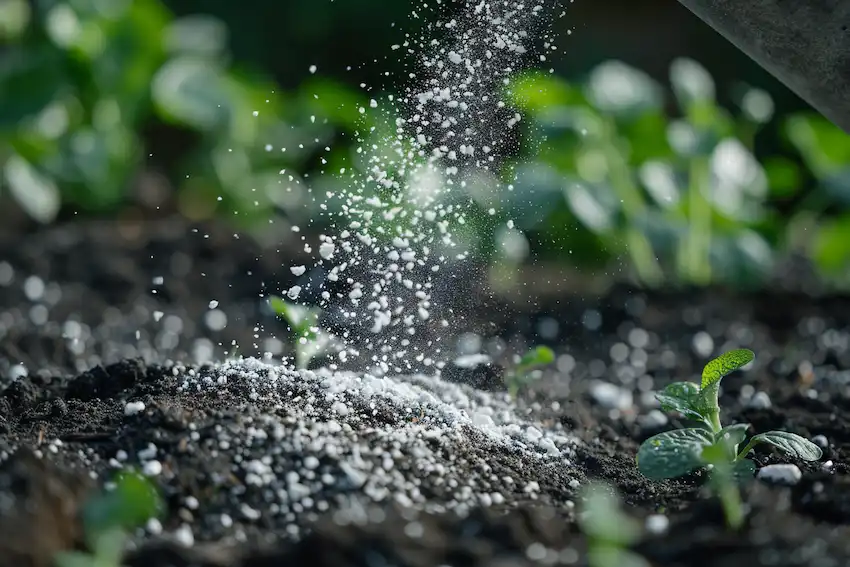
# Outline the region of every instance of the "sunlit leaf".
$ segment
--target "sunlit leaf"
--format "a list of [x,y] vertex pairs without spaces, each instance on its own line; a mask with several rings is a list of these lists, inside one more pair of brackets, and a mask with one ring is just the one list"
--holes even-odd
[[754,360],[755,356],[752,350],[746,349],[737,349],[725,353],[710,361],[705,366],[702,375],[701,386],[703,389],[716,384],[725,376],[745,366]]

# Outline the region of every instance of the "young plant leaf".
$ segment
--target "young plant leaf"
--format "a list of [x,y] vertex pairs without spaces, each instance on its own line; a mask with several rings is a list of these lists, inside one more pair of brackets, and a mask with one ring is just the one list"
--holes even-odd
[[703,465],[702,454],[705,448],[713,444],[712,434],[707,430],[700,428],[689,428],[665,432],[654,436],[646,440],[640,447],[637,457],[637,464],[640,471],[646,478],[655,479],[675,478],[689,473]]
[[697,384],[690,382],[676,382],[668,385],[660,392],[656,394],[656,397],[661,404],[663,410],[669,412],[674,411],[680,413],[687,418],[702,422],[704,418],[699,408],[699,393],[700,389]]
[[555,361],[555,354],[549,347],[543,346],[537,346],[525,354],[520,360],[517,366],[522,369],[547,365]]
[[727,352],[708,362],[704,368],[702,375],[701,388],[705,389],[711,386],[719,383],[722,378],[740,368],[753,361],[755,357],[753,351],[746,349],[738,349]]
[[732,463],[732,468],[731,472],[733,477],[740,483],[744,483],[753,479],[756,469],[756,465],[752,460],[746,459],[740,459],[742,460],[737,460]]
[[776,447],[791,455],[806,461],[818,461],[823,455],[822,449],[810,441],[798,435],[789,432],[779,431],[771,431],[753,436],[745,449],[747,452],[758,443],[767,443]]
[[751,424],[741,423],[739,424],[733,424],[725,427],[715,435],[715,441],[725,441],[730,447],[737,447],[745,438],[750,425]]
[[754,360],[754,353],[747,349],[737,349],[725,353],[707,363],[702,374],[699,407],[700,411],[707,417],[711,427],[715,431],[720,428],[719,417],[718,395],[721,379],[727,375]]

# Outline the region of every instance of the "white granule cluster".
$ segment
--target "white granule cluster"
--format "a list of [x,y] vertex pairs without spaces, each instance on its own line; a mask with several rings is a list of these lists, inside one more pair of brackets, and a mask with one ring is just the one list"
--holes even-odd
[[504,502],[505,495],[524,492],[536,499],[542,488],[523,486],[506,474],[519,466],[542,478],[563,478],[572,472],[575,442],[559,425],[548,427],[527,421],[517,415],[512,405],[488,393],[421,375],[391,378],[347,373],[295,371],[249,359],[227,363],[198,372],[174,369],[180,394],[245,399],[252,409],[241,416],[239,429],[224,423],[195,441],[230,455],[233,470],[243,483],[233,489],[233,499],[255,510],[265,510],[295,525],[305,525],[302,521],[327,510],[348,510],[369,502],[391,501],[429,511],[453,510],[461,515],[479,504]]
[[[322,214],[333,223],[334,233],[322,235],[319,243],[303,242],[307,254],[319,254],[313,267],[291,266],[291,272],[305,281],[285,291],[290,301],[302,301],[300,291],[307,280],[320,287],[318,306],[335,314],[334,319],[349,329],[339,339],[350,346],[343,356],[374,373],[404,372],[436,358],[435,344],[416,338],[424,325],[447,325],[433,299],[435,278],[448,278],[447,267],[469,258],[468,243],[454,234],[470,221],[472,201],[461,192],[471,178],[498,184],[499,160],[511,151],[512,133],[522,116],[506,102],[512,78],[556,49],[551,30],[556,15],[564,16],[563,3],[555,0],[437,0],[418,3],[411,14],[411,22],[427,17],[428,23],[417,34],[409,33],[391,48],[406,60],[405,77],[391,77],[399,95],[376,96],[368,86],[369,104],[356,108],[359,115],[383,127],[365,126],[357,135],[356,155],[361,167],[339,171],[341,189],[313,194],[321,203]],[[293,182],[293,176],[282,170],[281,175]]]

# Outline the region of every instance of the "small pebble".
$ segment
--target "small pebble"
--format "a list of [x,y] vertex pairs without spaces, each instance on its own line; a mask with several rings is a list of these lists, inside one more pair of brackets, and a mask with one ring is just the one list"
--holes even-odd
[[143,468],[143,473],[148,476],[158,476],[162,471],[162,464],[157,460],[151,460],[144,463]]
[[829,446],[829,442],[827,438],[823,435],[815,435],[811,440],[813,443],[823,449],[827,449]]
[[124,412],[124,416],[131,416],[139,414],[145,410],[145,404],[139,400],[134,402],[129,402],[125,405]]
[[668,517],[662,514],[654,514],[647,517],[645,522],[646,530],[652,534],[657,535],[665,533],[669,527],[669,521]]
[[605,382],[598,382],[590,388],[590,393],[596,403],[605,408],[612,409],[626,410],[633,406],[633,396],[631,392],[620,388],[613,384]]
[[663,427],[668,424],[668,419],[666,415],[659,410],[655,409],[650,411],[645,415],[638,418],[639,423],[642,428],[648,430],[652,430]]
[[789,485],[795,485],[800,482],[802,475],[801,471],[795,464],[771,464],[760,469],[757,476],[761,480],[771,483]]
[[768,409],[773,405],[767,393],[759,391],[748,402],[747,406],[752,409]]

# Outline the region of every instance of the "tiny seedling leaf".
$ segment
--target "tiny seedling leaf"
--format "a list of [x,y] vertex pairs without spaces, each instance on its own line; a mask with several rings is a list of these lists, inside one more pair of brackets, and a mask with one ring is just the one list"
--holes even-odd
[[723,441],[733,448],[738,446],[745,438],[750,425],[745,423],[741,423],[737,424],[733,424],[725,427],[715,435],[715,440],[718,442]]
[[702,375],[701,388],[705,389],[711,386],[719,383],[722,378],[740,368],[753,361],[755,357],[753,351],[746,349],[738,349],[727,352],[708,362],[704,368]]
[[555,361],[555,354],[549,347],[543,346],[537,346],[525,354],[520,360],[518,364],[518,367],[523,369],[547,365]]
[[791,455],[806,461],[817,461],[822,457],[823,453],[820,447],[808,440],[798,435],[789,432],[779,431],[772,431],[756,435],[750,440],[749,447],[751,447],[758,443],[767,443],[776,447]]
[[609,486],[597,482],[593,482],[583,489],[583,510],[579,517],[580,526],[585,535],[597,542],[603,542],[608,545],[612,545],[617,548],[634,544],[641,536],[641,527],[637,521],[623,512],[618,495]]
[[132,529],[143,524],[151,518],[159,517],[164,510],[165,505],[155,484],[147,477],[136,471],[122,471],[115,476],[115,489],[96,496],[86,503],[83,513],[87,532],[96,538],[113,528]]
[[710,361],[705,365],[702,375],[699,406],[704,415],[709,416],[714,415],[712,427],[718,427],[717,416],[719,412],[718,401],[718,396],[721,379],[727,375],[754,360],[754,353],[747,349],[737,349],[725,353]]
[[661,404],[663,410],[668,412],[675,411],[680,413],[687,418],[699,421],[703,420],[703,416],[698,406],[699,402],[699,386],[691,382],[677,382],[668,385],[660,392],[656,394],[656,397]]
[[712,434],[707,430],[700,428],[686,428],[662,433],[647,439],[640,447],[637,457],[637,464],[640,471],[646,478],[655,479],[675,478],[689,473],[703,465],[702,454],[705,448],[713,444]]

